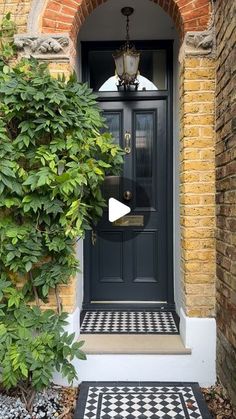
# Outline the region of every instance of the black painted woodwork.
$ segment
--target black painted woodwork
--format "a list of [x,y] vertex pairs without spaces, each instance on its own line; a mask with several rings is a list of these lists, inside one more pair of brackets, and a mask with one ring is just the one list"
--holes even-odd
[[[138,186],[132,190],[133,197],[130,203],[132,208],[132,214],[143,215],[148,221],[144,229],[140,227],[123,227],[113,226],[108,220],[108,215],[106,210],[97,227],[97,239],[96,244],[92,246],[91,233],[87,234],[84,249],[84,271],[85,275],[84,294],[84,308],[102,308],[106,301],[105,307],[119,307],[119,302],[123,302],[120,306],[125,308],[144,306],[154,302],[153,307],[173,307],[172,248],[173,244],[172,223],[172,87],[172,53],[171,42],[165,41],[161,44],[158,40],[158,49],[162,45],[167,51],[167,90],[151,92],[129,92],[125,93],[111,92],[99,93],[98,98],[109,126],[122,147],[124,146],[124,135],[127,130],[132,134],[132,152],[124,156],[124,167],[123,174],[125,181],[121,178],[119,185],[119,190],[111,188],[111,195],[125,203],[123,199],[123,193],[127,188],[127,179],[131,179],[145,187],[149,200]],[[149,122],[149,134],[148,147],[142,147],[143,138],[138,139],[136,129],[138,124],[141,131],[145,117]],[[83,45],[82,55],[84,68],[83,77],[88,79],[89,70],[86,66],[86,57],[90,48],[101,48],[98,43],[89,43]],[[142,48],[148,47],[148,43],[143,42]],[[106,183],[105,188],[109,196],[109,187]],[[118,121],[120,126],[115,127]]]

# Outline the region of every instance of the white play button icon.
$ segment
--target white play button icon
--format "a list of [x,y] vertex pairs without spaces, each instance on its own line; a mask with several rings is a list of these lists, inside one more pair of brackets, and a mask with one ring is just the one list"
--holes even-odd
[[110,198],[109,201],[108,209],[109,211],[109,215],[108,217],[110,222],[113,222],[117,220],[122,217],[131,212],[131,209],[126,205],[125,205],[119,201],[114,198]]

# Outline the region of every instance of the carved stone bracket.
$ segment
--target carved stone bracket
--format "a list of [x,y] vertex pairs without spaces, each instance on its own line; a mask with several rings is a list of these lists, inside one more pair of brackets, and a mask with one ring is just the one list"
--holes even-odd
[[207,30],[203,31],[189,32],[186,33],[180,52],[180,60],[185,56],[208,56],[215,57],[215,31],[213,26]]
[[20,56],[24,57],[28,57],[32,56],[40,60],[63,62],[64,61],[69,61],[74,54],[72,53],[73,47],[68,34],[56,35],[47,34],[43,35],[29,35],[15,35],[14,42]]

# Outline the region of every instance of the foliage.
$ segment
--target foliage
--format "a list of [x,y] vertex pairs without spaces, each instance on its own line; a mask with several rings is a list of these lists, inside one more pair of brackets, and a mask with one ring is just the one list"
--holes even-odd
[[11,14],[7,12],[7,14],[3,16],[2,20],[0,23],[0,45],[1,57],[3,60],[7,60],[11,59],[15,52],[14,44],[13,41],[13,37],[15,33],[16,28],[14,23],[11,18]]
[[5,211],[0,220],[1,253],[0,262],[5,273],[23,275],[28,274],[29,279],[24,288],[25,295],[32,298],[34,288],[42,299],[46,298],[50,289],[61,283],[67,283],[68,279],[77,272],[78,264],[74,254],[75,239],[84,236],[85,230],[101,216],[105,204],[100,188],[107,172],[116,173],[122,160],[120,149],[112,143],[110,134],[101,132],[104,128],[104,122],[92,91],[85,85],[76,82],[73,75],[66,84],[65,79],[56,80],[51,77],[45,65],[32,59],[22,61],[13,68],[8,67],[0,76],[0,93],[1,97],[0,112],[0,205]]
[[[84,237],[85,231],[101,217],[105,203],[100,190],[106,174],[118,174],[122,161],[122,150],[112,142],[111,134],[105,132],[106,127],[94,95],[88,86],[77,82],[74,75],[66,82],[64,76],[57,79],[51,77],[46,65],[38,62],[32,58],[9,65],[14,53],[12,38],[14,27],[8,14],[2,21],[0,33],[0,230],[0,361],[3,385],[8,388],[19,386],[29,410],[32,405],[35,392],[49,385],[55,366],[70,381],[77,377],[71,360],[75,357],[84,359],[84,355],[80,349],[83,343],[73,342],[74,336],[63,331],[66,321],[66,313],[62,313],[61,299],[59,293],[59,285],[68,283],[70,277],[75,275],[78,268],[78,262],[75,255],[75,245],[77,240]],[[57,305],[57,312],[40,310],[41,300],[47,301],[50,290],[55,290]]]
[[84,342],[82,341],[73,343],[74,338],[74,334],[68,334],[64,330],[67,314],[58,315],[52,310],[47,310],[43,312],[36,306],[31,307],[25,303],[23,294],[15,288],[11,286],[11,282],[7,281],[1,281],[0,286],[0,361],[2,372],[2,383],[7,389],[17,386],[21,389],[22,395],[29,411],[31,410],[35,392],[41,390],[50,384],[55,367],[65,377],[71,382],[76,378],[76,370],[71,362],[74,358],[85,359],[85,355],[80,349]]

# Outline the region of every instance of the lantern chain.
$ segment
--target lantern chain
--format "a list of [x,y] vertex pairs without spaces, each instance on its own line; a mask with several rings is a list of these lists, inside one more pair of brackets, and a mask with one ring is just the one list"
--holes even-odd
[[129,16],[127,16],[126,29],[126,40],[129,45],[130,38],[129,33]]

